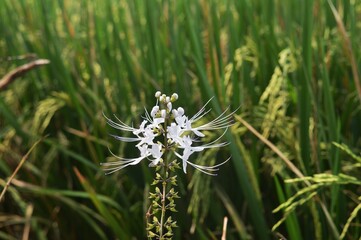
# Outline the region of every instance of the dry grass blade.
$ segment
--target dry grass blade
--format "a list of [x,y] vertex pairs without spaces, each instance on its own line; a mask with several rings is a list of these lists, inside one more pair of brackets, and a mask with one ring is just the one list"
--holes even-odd
[[72,134],[81,138],[87,139],[87,140],[95,142],[100,144],[104,146],[108,146],[108,142],[104,140],[103,140],[91,135],[89,132],[85,131],[83,131],[72,128],[65,126],[64,129],[68,132]]
[[227,229],[228,219],[225,215],[223,223],[222,237],[221,240],[226,240],[226,235]]
[[[236,119],[240,122],[250,131],[255,135],[264,143],[276,153],[285,163],[291,171],[295,173],[295,175],[299,177],[300,178],[304,178],[304,176],[300,170],[280,151],[274,144],[264,137],[255,129],[247,122],[244,119],[237,115],[234,115]],[[309,186],[310,183],[306,181],[306,182]]]
[[25,154],[19,163],[15,170],[6,183],[6,184],[3,189],[0,196],[0,202],[1,202],[6,192],[8,187],[10,186],[11,182],[17,173],[25,162],[29,156],[30,154],[37,145],[46,138],[46,136],[42,138],[35,142],[28,152]]
[[0,81],[0,91],[5,89],[7,86],[8,85],[17,78],[21,76],[30,70],[39,66],[45,65],[50,63],[50,61],[46,59],[38,59],[28,63],[16,68],[5,75]]
[[31,217],[34,209],[34,205],[33,204],[29,204],[26,209],[26,215],[25,213],[26,221],[23,234],[22,239],[23,240],[27,240],[29,239],[30,229]]

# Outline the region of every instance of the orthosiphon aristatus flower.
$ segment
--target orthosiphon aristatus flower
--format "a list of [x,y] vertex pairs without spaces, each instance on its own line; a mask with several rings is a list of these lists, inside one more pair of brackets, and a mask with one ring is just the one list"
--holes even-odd
[[[203,117],[211,111],[205,108],[211,100],[210,100],[191,118],[185,115],[185,110],[181,107],[173,108],[173,103],[178,99],[178,95],[175,93],[169,97],[159,91],[155,95],[157,100],[155,105],[150,112],[145,109],[145,115],[139,128],[130,127],[115,116],[116,122],[104,116],[111,127],[119,130],[132,133],[133,137],[125,137],[112,135],[115,139],[126,142],[135,142],[139,152],[139,157],[135,158],[124,158],[109,152],[119,160],[112,162],[102,163],[107,174],[113,173],[128,166],[137,164],[144,160],[150,161],[149,166],[156,166],[163,161],[162,157],[166,151],[171,152],[182,161],[182,167],[185,174],[187,171],[187,166],[189,165],[209,175],[216,175],[215,173],[218,169],[218,167],[228,161],[229,159],[219,164],[212,166],[202,166],[191,162],[190,158],[193,153],[200,152],[212,148],[216,148],[226,146],[228,142],[219,142],[227,130],[227,128],[233,124],[232,119],[233,113],[226,114],[227,108],[223,113],[213,120],[204,124],[198,124]],[[223,134],[213,141],[202,145],[200,140],[205,137],[205,131],[217,130],[215,129],[225,129]]]

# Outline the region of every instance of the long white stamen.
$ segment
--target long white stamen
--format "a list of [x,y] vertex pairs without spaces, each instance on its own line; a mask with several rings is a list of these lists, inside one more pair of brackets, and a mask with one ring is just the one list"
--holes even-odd
[[190,119],[192,120],[196,119],[201,113],[205,111],[205,108],[208,104],[213,98],[213,97],[209,100],[208,100],[206,104]]
[[115,135],[110,134],[110,136],[111,136],[118,140],[126,142],[136,142],[141,140],[138,138],[127,137],[123,137]]
[[108,125],[109,125],[114,128],[125,131],[130,131],[130,132],[134,130],[134,129],[135,128],[131,127],[120,120],[114,115],[115,117],[119,122],[120,123],[117,123],[113,121],[107,117],[106,116],[103,112],[103,116],[106,118]]

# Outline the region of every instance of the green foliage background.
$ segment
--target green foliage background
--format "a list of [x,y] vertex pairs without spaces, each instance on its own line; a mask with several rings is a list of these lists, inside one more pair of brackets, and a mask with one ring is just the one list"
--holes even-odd
[[[231,154],[232,160],[222,167],[217,177],[211,177],[192,170],[186,175],[179,173],[181,199],[177,201],[178,211],[174,217],[179,224],[175,239],[221,239],[224,216],[228,216],[227,239],[278,239],[283,236],[289,239],[359,239],[361,233],[359,208],[361,200],[359,149],[361,145],[360,83],[361,49],[361,1],[343,1],[309,0],[302,1],[250,0],[171,1],[167,0],[128,1],[94,0],[72,1],[68,0],[1,0],[0,5],[0,76],[31,60],[31,54],[50,60],[50,64],[33,70],[15,81],[0,93],[0,185],[4,187],[8,178],[35,141],[49,134],[33,151],[10,185],[0,206],[0,239],[145,239],[144,218],[148,203],[147,195],[154,171],[145,163],[127,168],[107,177],[98,164],[109,160],[108,147],[121,156],[134,156],[138,153],[130,146],[112,140],[107,133],[117,133],[107,127],[102,112],[110,116],[114,113],[124,122],[138,124],[145,107],[150,110],[154,103],[154,93],[158,90],[170,94],[179,93],[178,105],[184,107],[188,116],[193,114],[213,96],[211,119],[229,106],[233,109],[240,107],[235,116],[236,123],[228,132],[229,147],[208,152],[193,160],[207,165],[224,160]],[[241,121],[246,121],[262,135],[257,138]],[[287,216],[277,229],[270,230],[283,216]],[[265,144],[266,140],[273,144],[271,149]],[[282,204],[279,212],[272,211]],[[331,142],[343,143],[347,145],[335,145]],[[298,170],[306,178],[295,174]],[[274,149],[283,153],[283,159]],[[23,56],[18,59],[9,56]]]

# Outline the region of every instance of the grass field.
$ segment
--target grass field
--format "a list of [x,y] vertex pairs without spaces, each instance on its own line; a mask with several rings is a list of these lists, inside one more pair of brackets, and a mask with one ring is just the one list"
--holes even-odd
[[[103,113],[108,116],[114,114],[128,124],[140,125],[145,107],[149,112],[155,103],[154,93],[159,90],[167,94],[178,93],[177,106],[182,106],[191,117],[212,97],[208,119],[213,119],[229,106],[231,112],[239,108],[234,115],[234,123],[223,139],[231,143],[226,147],[207,151],[190,159],[199,164],[210,165],[219,163],[231,156],[231,160],[222,166],[216,178],[190,168],[186,175],[180,170],[177,190],[182,198],[176,200],[178,211],[172,217],[178,221],[174,239],[221,239],[225,226],[227,239],[361,239],[361,79],[361,1],[321,0],[288,1],[264,0],[178,0],[128,0],[76,0],[1,0],[0,5],[0,78],[21,65],[45,58],[51,63],[32,68],[0,90],[0,188],[5,194],[0,200],[0,239],[146,239],[145,216],[149,202],[147,197],[155,171],[144,162],[124,169],[111,175],[105,175],[100,163],[112,160],[108,147],[119,156],[134,157],[139,153],[130,145],[115,140],[108,135],[120,133],[107,126]],[[225,216],[229,223],[224,226]]]

